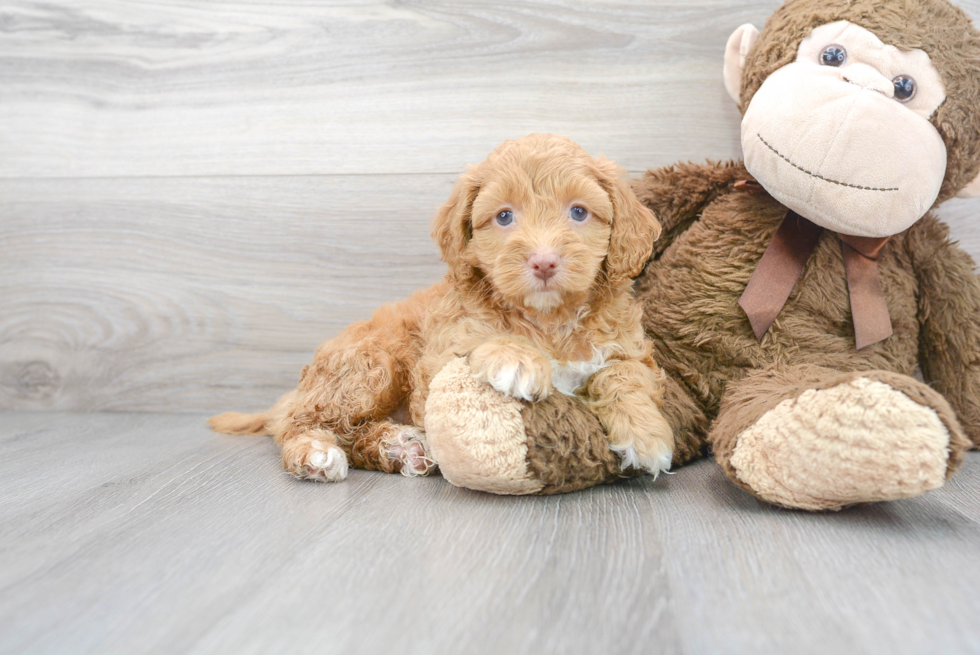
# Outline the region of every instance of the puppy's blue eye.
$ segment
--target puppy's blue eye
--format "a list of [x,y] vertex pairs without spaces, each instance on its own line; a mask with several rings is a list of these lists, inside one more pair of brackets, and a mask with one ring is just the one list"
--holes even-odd
[[510,210],[503,210],[496,215],[495,219],[498,224],[502,226],[506,226],[512,223],[514,219],[513,212]]
[[584,221],[588,216],[588,211],[584,207],[576,205],[570,209],[570,215],[571,219],[575,221],[580,222]]

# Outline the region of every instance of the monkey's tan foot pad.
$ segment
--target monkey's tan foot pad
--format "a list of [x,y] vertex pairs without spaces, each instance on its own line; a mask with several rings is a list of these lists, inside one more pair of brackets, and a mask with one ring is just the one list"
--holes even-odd
[[544,487],[544,483],[533,478],[527,464],[528,446],[520,402],[475,379],[465,359],[457,358],[446,365],[432,380],[426,406],[425,428],[429,445],[443,475],[452,485],[499,494],[516,495],[536,493]]
[[403,426],[398,430],[393,438],[384,445],[388,459],[400,462],[400,472],[407,477],[427,476],[435,469],[436,465],[430,454],[422,431],[412,426]]
[[885,383],[861,377],[823,390],[807,390],[798,397],[781,402],[739,435],[730,461],[738,478],[760,498],[781,506],[811,510],[835,510],[850,504],[912,497],[941,486],[946,478],[950,434],[936,412]]

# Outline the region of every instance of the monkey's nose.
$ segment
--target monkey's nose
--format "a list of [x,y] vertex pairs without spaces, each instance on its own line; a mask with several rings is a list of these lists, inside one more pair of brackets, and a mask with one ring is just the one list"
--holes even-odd
[[532,270],[533,274],[538,278],[545,281],[554,276],[557,272],[559,261],[558,255],[552,252],[534,252],[528,259],[528,265]]

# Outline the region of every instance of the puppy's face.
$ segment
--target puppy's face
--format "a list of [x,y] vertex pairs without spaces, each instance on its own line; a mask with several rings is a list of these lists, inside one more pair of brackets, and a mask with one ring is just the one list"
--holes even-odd
[[504,166],[497,166],[490,170],[473,204],[471,216],[472,238],[468,248],[468,258],[484,274],[503,297],[513,304],[544,312],[551,311],[573,298],[579,298],[591,288],[608,253],[613,215],[612,202],[595,177],[578,161],[530,152]]
[[447,203],[440,210],[433,224],[433,235],[454,278],[464,281],[478,272],[491,283],[501,297],[510,304],[548,313],[563,305],[581,302],[600,277],[613,283],[639,274],[660,231],[657,221],[632,192],[621,169],[609,160],[592,158],[567,138],[550,135],[532,135],[504,143],[482,163],[460,177]]

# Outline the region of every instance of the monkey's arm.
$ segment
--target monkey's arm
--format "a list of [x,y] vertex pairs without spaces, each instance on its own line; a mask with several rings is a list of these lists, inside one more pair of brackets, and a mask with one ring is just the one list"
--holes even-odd
[[647,171],[642,177],[633,180],[632,186],[640,201],[654,212],[663,229],[661,237],[655,242],[652,257],[657,258],[668,245],[696,219],[707,205],[719,196],[732,190],[737,181],[752,180],[741,161],[717,162],[710,161],[705,164],[684,163]]
[[975,270],[975,264],[970,255],[949,241],[948,227],[928,214],[910,230],[908,244],[919,282],[919,319],[921,326],[919,362],[926,382],[943,394],[957,413],[965,432],[976,447],[980,447],[980,279]]

